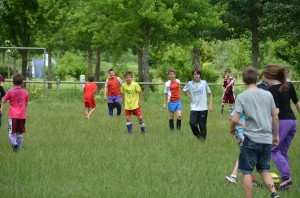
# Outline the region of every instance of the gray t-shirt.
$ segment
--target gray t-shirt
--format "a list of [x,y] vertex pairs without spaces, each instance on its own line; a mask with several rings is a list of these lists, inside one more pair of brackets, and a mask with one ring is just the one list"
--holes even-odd
[[252,141],[257,143],[272,144],[272,109],[276,108],[272,94],[270,92],[259,89],[252,90],[246,90],[237,96],[236,103],[235,111],[241,113],[245,113],[245,121],[246,129],[243,134],[248,137]]

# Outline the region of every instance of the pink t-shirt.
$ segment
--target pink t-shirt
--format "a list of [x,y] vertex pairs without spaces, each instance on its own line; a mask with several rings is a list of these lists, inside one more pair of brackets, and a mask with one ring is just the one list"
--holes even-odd
[[5,101],[9,101],[9,109],[8,118],[15,118],[22,119],[26,119],[26,107],[28,103],[28,91],[22,88],[20,87],[22,86],[16,86],[16,87],[9,90],[3,98]]

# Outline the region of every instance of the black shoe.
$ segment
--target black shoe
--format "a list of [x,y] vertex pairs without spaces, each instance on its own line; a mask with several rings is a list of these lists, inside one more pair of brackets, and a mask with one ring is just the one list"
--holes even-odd
[[13,149],[13,151],[16,151],[17,153],[18,149],[18,145],[16,144],[17,145],[12,145]]
[[271,198],[280,198],[279,194],[277,192],[273,192],[271,195]]

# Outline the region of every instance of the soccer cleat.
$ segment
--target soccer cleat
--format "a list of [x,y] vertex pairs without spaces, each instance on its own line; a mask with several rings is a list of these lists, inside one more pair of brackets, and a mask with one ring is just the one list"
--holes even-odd
[[236,184],[237,182],[236,177],[232,176],[233,175],[229,175],[224,178],[230,183],[232,183]]
[[18,149],[18,145],[16,144],[11,146],[13,147],[13,151],[16,151],[17,153]]
[[280,198],[279,194],[277,192],[273,192],[271,195],[271,198]]
[[291,187],[292,183],[292,179],[290,178],[287,180],[283,181],[278,185],[278,189],[283,189],[281,190],[288,189]]

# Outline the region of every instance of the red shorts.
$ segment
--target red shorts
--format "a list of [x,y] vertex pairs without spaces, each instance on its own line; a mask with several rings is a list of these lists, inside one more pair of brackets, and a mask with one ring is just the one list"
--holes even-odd
[[9,121],[9,131],[10,129],[12,130],[8,132],[17,133],[25,133],[25,125],[26,119],[11,118],[11,126]]
[[141,108],[139,106],[137,109],[131,110],[126,110],[125,108],[125,115],[127,116],[131,116],[132,114],[139,117],[140,116],[142,116]]
[[95,100],[87,102],[84,102],[85,108],[95,108],[96,106]]
[[234,104],[235,102],[235,97],[233,92],[231,91],[226,91],[228,92],[224,92],[223,95],[222,102],[225,103]]

